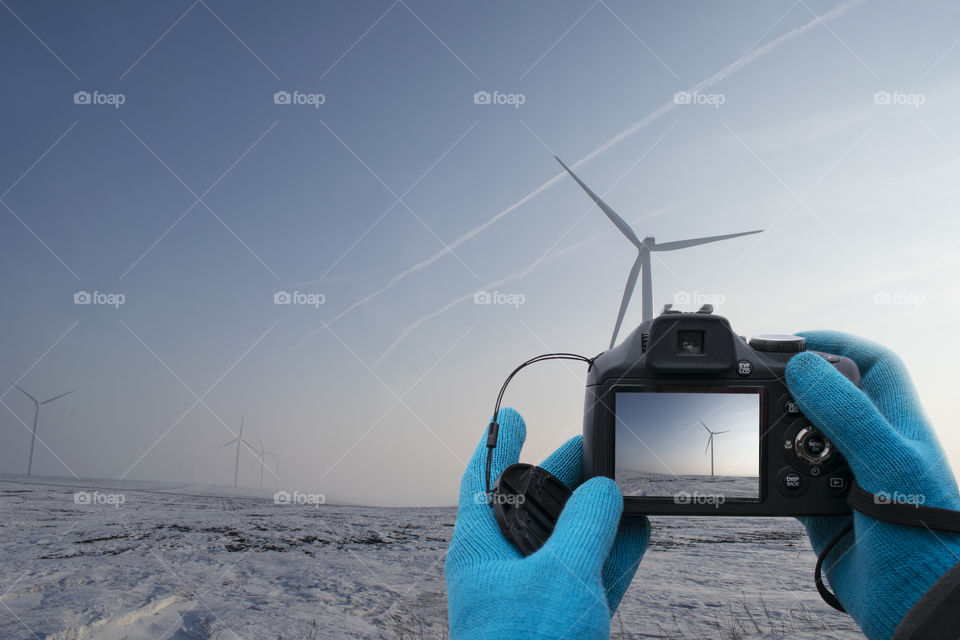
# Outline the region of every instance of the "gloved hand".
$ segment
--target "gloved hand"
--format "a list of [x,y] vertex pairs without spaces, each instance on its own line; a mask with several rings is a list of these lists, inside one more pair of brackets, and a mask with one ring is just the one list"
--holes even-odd
[[[960,510],[958,488],[943,451],[923,411],[909,375],[899,358],[886,348],[854,336],[838,332],[802,332],[808,349],[846,356],[854,360],[862,373],[861,392],[823,358],[811,353],[799,353],[791,359],[786,370],[787,385],[805,415],[834,443],[848,462],[860,487],[887,500],[921,502],[927,506]],[[960,535],[882,522],[855,511],[854,528],[829,554],[823,564],[829,583],[840,602],[870,639],[890,639],[899,621],[932,584],[960,560]],[[801,518],[817,554],[849,520],[847,516]]]
[[[625,519],[618,531],[624,498],[612,479],[594,478],[582,484],[581,436],[570,439],[540,465],[575,490],[563,509],[554,531],[542,548],[525,558],[503,537],[485,493],[486,432],[469,463],[461,483],[457,519],[445,566],[451,640],[464,640],[575,638],[579,640],[609,638],[611,617],[637,569],[650,537],[647,517]],[[524,421],[516,411],[505,408],[498,413],[499,439],[492,460],[491,483],[506,467],[518,461],[526,433]]]

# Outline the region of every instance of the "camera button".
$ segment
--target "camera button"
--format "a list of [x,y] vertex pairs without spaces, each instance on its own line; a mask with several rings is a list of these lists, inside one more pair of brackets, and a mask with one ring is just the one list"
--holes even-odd
[[799,473],[795,472],[789,472],[783,476],[783,486],[788,490],[793,491],[801,489],[803,485],[803,478]]
[[740,360],[737,364],[737,371],[738,375],[743,376],[747,376],[751,375],[753,369],[752,364],[749,360]]
[[792,467],[783,467],[777,474],[776,486],[779,492],[784,496],[788,498],[795,498],[804,494],[808,488],[809,480],[802,474]]
[[827,478],[827,485],[830,493],[835,496],[841,496],[845,494],[849,486],[848,479],[842,475],[834,475]]
[[801,414],[800,409],[796,401],[788,397],[783,404],[783,409],[785,414],[789,416],[797,416]]

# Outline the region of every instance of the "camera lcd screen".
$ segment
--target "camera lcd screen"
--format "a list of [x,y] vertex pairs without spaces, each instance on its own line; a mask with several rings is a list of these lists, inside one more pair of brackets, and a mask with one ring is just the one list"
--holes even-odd
[[615,479],[624,496],[669,498],[678,503],[704,504],[711,501],[721,504],[727,501],[755,501],[760,499],[760,394],[752,390],[745,393],[719,393],[644,391],[617,392],[615,398]]

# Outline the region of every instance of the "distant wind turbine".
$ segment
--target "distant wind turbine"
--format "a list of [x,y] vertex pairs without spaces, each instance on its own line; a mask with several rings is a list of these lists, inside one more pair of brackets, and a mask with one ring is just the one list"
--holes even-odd
[[275,488],[279,489],[280,472],[280,468],[281,460],[279,456],[275,455],[274,457],[275,463]]
[[274,452],[268,451],[264,449],[262,441],[258,435],[259,450],[258,461],[260,468],[259,488],[263,489],[262,486],[264,463],[264,455],[271,455],[276,457],[278,454]]
[[32,461],[38,425],[39,406],[50,403],[73,392],[73,390],[69,391],[46,400],[40,401],[32,395],[27,392],[18,385],[14,385],[35,403],[35,411],[32,431],[32,435],[29,452],[28,462],[27,475],[31,475],[32,471]]
[[711,477],[714,477],[714,437],[715,435],[729,432],[729,430],[719,431],[712,431],[699,419],[700,424],[708,431],[709,435],[705,452],[709,449],[711,458]]
[[764,230],[758,230],[669,242],[656,244],[654,236],[647,236],[641,241],[627,223],[573,173],[558,157],[554,157],[566,171],[591,198],[621,232],[638,250],[638,256],[630,270],[610,344],[613,348],[638,277],[642,270],[643,277],[641,290],[642,298],[642,320],[652,319],[653,310],[653,297],[650,253],[655,252],[676,250],[762,232]]
[[242,438],[242,433],[244,420],[242,412],[241,417],[241,421],[240,430],[238,436],[217,448],[217,450],[221,449],[234,443],[236,443],[235,473],[234,478],[234,488],[237,488],[238,469],[239,461],[239,454],[240,444],[242,443],[252,450],[254,448]]

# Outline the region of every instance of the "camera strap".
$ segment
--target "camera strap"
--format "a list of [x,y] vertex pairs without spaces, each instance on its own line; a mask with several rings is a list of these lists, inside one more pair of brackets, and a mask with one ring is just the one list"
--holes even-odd
[[[956,533],[960,533],[960,511],[953,510],[894,500],[887,493],[874,494],[865,490],[853,480],[847,499],[847,504],[854,510],[874,519],[894,524]],[[853,530],[853,518],[827,543],[819,554],[815,568],[815,585],[823,600],[832,607],[842,612],[846,611],[836,597],[824,584],[822,576],[822,567],[826,557],[835,546],[849,533]]]

